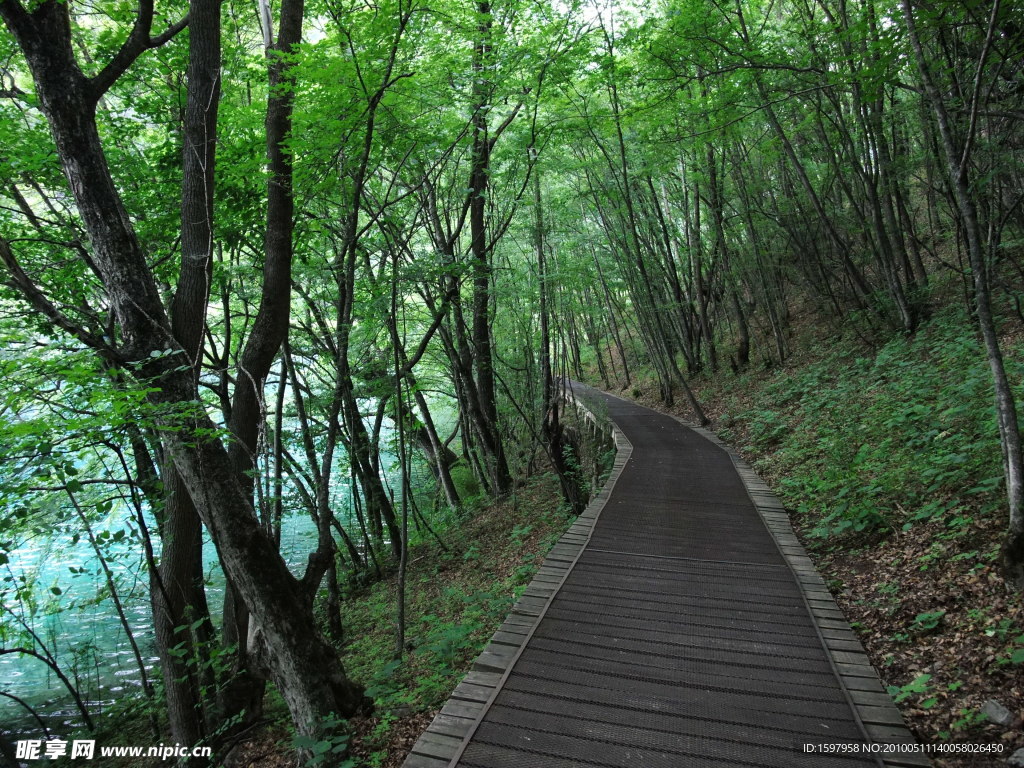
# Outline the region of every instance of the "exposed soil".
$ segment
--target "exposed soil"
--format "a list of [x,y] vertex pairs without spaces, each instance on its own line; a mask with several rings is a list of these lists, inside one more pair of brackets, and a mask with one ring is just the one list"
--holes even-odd
[[[851,551],[817,551],[813,543],[809,549],[887,686],[905,686],[922,679],[921,692],[909,692],[899,706],[908,725],[922,743],[961,743],[1002,745],[1001,757],[981,755],[933,759],[937,768],[1004,765],[1004,758],[1024,746],[1024,734],[1020,727],[1024,704],[1024,675],[1019,664],[1009,663],[1018,636],[1008,628],[1022,625],[1024,614],[1018,595],[1009,595],[990,558],[1001,536],[1002,526],[991,520],[981,520],[950,540],[948,528],[938,523],[922,524]],[[1017,721],[1008,727],[978,718],[978,714],[990,699],[1007,707]]]

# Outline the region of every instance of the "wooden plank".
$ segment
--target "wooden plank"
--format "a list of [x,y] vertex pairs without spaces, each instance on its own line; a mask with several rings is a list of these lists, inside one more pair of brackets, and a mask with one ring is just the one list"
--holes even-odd
[[564,580],[561,576],[556,576],[547,574],[538,574],[530,582],[531,586],[534,584],[548,584],[556,586]]
[[852,693],[855,691],[863,691],[883,694],[888,695],[877,676],[869,677],[860,676],[862,677],[844,676],[843,681],[847,688]]
[[826,647],[833,651],[846,651],[864,653],[863,647],[859,641],[854,638],[853,640],[842,639],[826,638]]
[[412,752],[403,764],[403,768],[447,768],[451,759],[442,759]]
[[849,634],[857,637],[849,623],[846,619],[818,619],[818,626],[821,630],[823,634],[827,632],[837,632],[841,634]]
[[845,619],[844,615],[833,600],[808,599],[808,605],[812,613],[826,615],[833,614],[835,618]]
[[464,678],[465,681],[476,685],[481,685],[491,687],[495,687],[501,682],[501,674],[493,672],[489,672],[476,670],[471,670]]
[[471,718],[475,719],[479,715],[483,708],[483,702],[467,701],[455,699],[450,699],[441,710],[440,714]]
[[[500,626],[499,631],[507,634],[515,634],[525,638],[531,631],[532,625],[521,624],[513,623],[510,619],[513,617],[510,617]],[[526,617],[515,617],[521,619],[526,619]]]
[[511,632],[500,630],[491,637],[491,643],[506,646],[517,648],[522,645],[527,635],[521,632]]
[[557,591],[555,585],[546,585],[540,584],[534,585],[532,584],[523,591],[523,596],[533,597],[547,601]]
[[891,702],[882,706],[858,705],[858,711],[865,724],[875,724],[897,726],[903,726],[903,721],[899,712]]
[[459,717],[443,714],[439,714],[434,719],[428,729],[429,732],[444,735],[451,736],[462,739],[467,735],[475,723],[475,717]]
[[557,578],[561,580],[567,572],[567,569],[563,567],[555,567],[554,565],[545,563],[538,570],[536,575],[543,575]]
[[905,726],[901,724],[898,726],[875,724],[866,724],[866,729],[870,737],[877,743],[917,743],[917,741]]
[[557,566],[560,564],[564,563],[566,568],[575,560],[575,556],[569,556],[561,554],[549,554],[544,561],[545,566],[552,565]]
[[426,731],[420,738],[413,747],[414,754],[437,758],[445,760],[450,760],[461,746],[462,742],[461,738]]
[[838,608],[829,609],[819,608],[812,608],[811,611],[816,620],[828,619],[832,619],[836,620],[845,618]]
[[547,599],[529,596],[524,595],[517,600],[515,607],[530,608],[534,608],[539,609],[544,607],[548,603]]
[[[485,686],[475,685],[469,683],[463,682],[456,687],[452,694],[452,698],[483,703],[489,700],[493,689]],[[495,671],[493,670],[482,670],[485,671]]]
[[857,637],[848,625],[844,627],[832,627],[820,626],[819,628],[823,637],[827,639],[842,640],[850,640],[857,641]]
[[894,705],[891,698],[886,692],[877,692],[857,690],[852,690],[850,693],[852,699],[856,704],[860,705],[880,707],[889,707]]
[[515,655],[515,649],[508,646],[501,646],[494,644],[490,644],[477,658],[473,666],[473,671],[496,672],[503,673],[510,665]]
[[539,608],[532,608],[528,606],[521,606],[517,604],[512,610],[513,615],[524,617],[530,617],[535,621],[540,615],[543,609]]
[[877,672],[870,664],[864,663],[836,663],[837,670],[843,677],[865,677],[873,679],[877,679]]

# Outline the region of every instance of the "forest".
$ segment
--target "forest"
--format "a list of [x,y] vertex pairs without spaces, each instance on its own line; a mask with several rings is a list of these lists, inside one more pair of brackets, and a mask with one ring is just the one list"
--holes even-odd
[[[681,414],[737,443],[779,491],[843,602],[844,594],[918,737],[1024,743],[1019,726],[995,728],[983,706],[991,699],[1019,709],[1024,690],[1024,465],[1018,407],[1024,384],[1024,9],[999,0],[664,0],[648,5],[596,0],[137,0],[0,0],[0,591],[0,758],[15,766],[14,741],[90,735],[113,742],[208,746],[213,757],[181,758],[189,766],[232,764],[400,765],[389,735],[440,706],[535,561],[599,486],[601,452],[558,404],[568,377]],[[419,601],[451,579],[444,607]],[[478,571],[467,587],[447,569]]]

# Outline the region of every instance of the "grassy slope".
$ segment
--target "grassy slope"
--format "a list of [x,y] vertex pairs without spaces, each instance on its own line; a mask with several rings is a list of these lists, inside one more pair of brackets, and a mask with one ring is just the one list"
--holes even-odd
[[564,508],[556,479],[549,474],[533,478],[500,503],[467,516],[443,536],[448,551],[441,551],[435,543],[425,542],[410,553],[407,605],[406,654],[402,662],[393,662],[396,580],[391,577],[346,600],[346,630],[349,638],[344,653],[349,673],[366,684],[378,707],[373,717],[356,723],[357,735],[353,750],[359,766],[400,766],[406,753],[471,666],[473,661],[506,617],[515,600],[532,578],[544,555],[573,521]]
[[[1000,537],[1006,525],[1000,454],[987,362],[961,309],[941,312],[912,338],[897,337],[873,351],[852,340],[807,343],[783,368],[697,378],[693,383],[718,433],[741,449],[791,510],[797,529],[920,740],[931,743],[965,741],[1003,744],[1003,757],[1024,745],[1022,730],[989,723],[978,713],[986,699],[997,699],[1021,717],[1024,694],[1024,617],[1020,597],[1006,592],[996,566]],[[1006,336],[1011,381],[1024,384],[1024,349],[1017,329]],[[1004,765],[990,757],[935,759],[936,766]],[[641,380],[628,394],[657,408],[655,384]]]

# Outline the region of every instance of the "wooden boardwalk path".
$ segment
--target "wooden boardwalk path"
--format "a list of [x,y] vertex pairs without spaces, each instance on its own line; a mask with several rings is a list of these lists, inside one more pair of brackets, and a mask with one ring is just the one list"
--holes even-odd
[[782,768],[858,768],[862,766],[928,766],[923,756],[897,748],[914,743],[859,644],[791,530],[784,509],[752,471],[709,432],[689,428],[673,418],[574,383],[575,397],[612,420],[618,452],[612,474],[603,490],[551,552],[530,587],[443,710],[413,748],[404,768],[584,768],[703,768],[747,766]]

